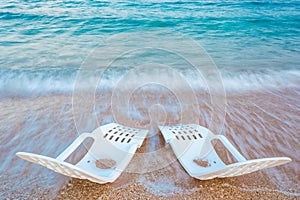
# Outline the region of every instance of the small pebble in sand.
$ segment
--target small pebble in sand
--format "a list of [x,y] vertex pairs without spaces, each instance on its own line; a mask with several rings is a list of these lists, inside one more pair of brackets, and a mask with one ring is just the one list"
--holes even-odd
[[195,159],[192,161],[195,162],[198,166],[205,167],[210,167],[211,165],[207,160]]
[[116,161],[115,161],[111,159],[99,159],[97,160],[96,160],[95,164],[97,168],[103,169],[107,169],[114,168],[116,165]]

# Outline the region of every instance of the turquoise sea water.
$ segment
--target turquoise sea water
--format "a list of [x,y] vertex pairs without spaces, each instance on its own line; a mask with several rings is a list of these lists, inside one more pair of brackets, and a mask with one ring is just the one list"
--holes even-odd
[[[186,109],[202,125],[208,125],[211,121],[211,112],[218,112],[211,101],[211,96],[202,98],[202,94],[207,94],[207,81],[210,77],[195,78],[195,74],[191,73],[189,62],[173,52],[178,49],[188,55],[191,60],[197,60],[199,56],[190,46],[180,46],[180,42],[166,37],[165,32],[180,35],[199,44],[208,54],[216,65],[227,96],[226,103],[224,128],[222,134],[227,136],[247,158],[254,158],[278,156],[288,156],[292,158],[292,162],[280,168],[274,168],[259,172],[246,183],[241,179],[224,180],[224,185],[231,185],[245,191],[269,191],[274,189],[281,192],[299,197],[299,167],[300,80],[300,0],[250,1],[227,0],[211,1],[182,1],[168,0],[156,1],[139,0],[135,1],[58,0],[9,0],[0,2],[0,149],[1,153],[0,176],[0,197],[23,199],[35,194],[37,198],[50,191],[56,195],[67,179],[48,170],[16,158],[15,153],[19,151],[27,151],[55,157],[81,132],[73,121],[79,120],[82,124],[84,131],[92,131],[97,125],[112,122],[114,116],[110,112],[111,107],[125,119],[146,124],[152,120],[148,110],[157,100],[165,106],[165,112],[179,122],[181,105],[170,88],[147,85],[133,91],[129,113],[121,104],[110,105],[110,90],[123,75],[122,83],[135,84],[141,79],[150,82],[144,74],[157,73],[162,76],[164,70],[156,69],[168,65],[175,67],[195,89],[200,89],[196,94],[200,108]],[[179,188],[169,176],[157,176],[157,182],[150,181],[141,175],[139,182],[155,194],[167,196],[173,192],[191,193],[194,189],[188,185],[192,182],[179,165],[174,170],[187,188]],[[99,94],[95,95],[93,111],[97,115],[99,124],[95,124],[87,114],[89,110],[85,106],[91,100],[80,94],[72,99],[75,85],[84,93],[85,89],[99,89]],[[148,63],[157,70],[139,68],[139,74],[130,74],[138,80],[125,79],[124,73],[142,63]],[[159,141],[159,137],[151,135],[145,148],[150,152],[155,151],[163,141]],[[170,49],[150,49],[151,39],[156,44],[169,44]],[[262,179],[268,180],[268,185],[257,188],[252,185],[252,180],[260,181]],[[117,43],[132,45],[138,50],[123,55],[125,47]],[[114,56],[117,51],[121,57],[107,68],[107,60]],[[86,76],[78,81],[78,75],[82,70]],[[116,41],[117,47],[108,45],[109,41]],[[99,71],[106,69],[99,82]],[[116,96],[117,100],[123,101],[125,96]],[[101,54],[93,54],[95,49],[100,49]],[[140,34],[135,42],[129,40]],[[153,92],[152,88],[161,89],[158,93]],[[174,79],[169,81],[179,87]],[[148,159],[143,167],[147,169]],[[77,99],[79,103],[78,108],[75,103]],[[183,91],[181,97],[187,96]],[[90,63],[91,54],[94,60]]]
[[93,49],[112,35],[129,32],[150,31],[162,31],[166,30],[185,35],[199,43],[210,55],[220,70],[226,90],[258,89],[262,86],[297,86],[300,75],[299,71],[300,61],[299,51],[300,35],[300,1],[294,1],[217,1],[118,1],[23,1],[13,0],[0,3],[0,96],[38,95],[50,93],[61,93],[72,92],[76,74],[82,63]]

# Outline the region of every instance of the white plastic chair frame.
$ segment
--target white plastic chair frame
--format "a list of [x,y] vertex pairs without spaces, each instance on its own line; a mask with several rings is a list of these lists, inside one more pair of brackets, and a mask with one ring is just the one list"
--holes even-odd
[[[170,144],[176,156],[189,175],[200,180],[206,180],[216,178],[221,178],[237,176],[250,173],[262,169],[276,166],[290,162],[292,160],[287,157],[279,157],[248,160],[241,155],[239,151],[235,148],[225,136],[221,135],[216,135],[206,128],[195,124],[184,124],[186,125],[166,126],[159,126],[160,129],[166,142]],[[219,139],[238,162],[226,165],[221,159],[215,150],[211,140]]]
[[[129,163],[137,149],[141,146],[147,134],[148,130],[137,129],[123,126],[115,123],[111,123],[100,127],[96,129],[91,133],[83,133],[56,158],[52,158],[36,154],[23,152],[18,152],[16,155],[28,161],[41,165],[61,174],[75,178],[83,179],[87,179],[93,182],[102,184],[115,181],[125,169]],[[94,140],[92,145],[89,150],[79,162],[74,165],[65,161],[83,142],[86,138],[91,138]],[[106,168],[98,168],[96,162],[100,159],[105,159],[114,161],[116,165]]]

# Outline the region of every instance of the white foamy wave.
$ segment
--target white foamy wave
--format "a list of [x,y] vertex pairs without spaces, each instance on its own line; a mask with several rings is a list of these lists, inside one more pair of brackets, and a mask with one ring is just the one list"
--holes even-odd
[[261,71],[238,71],[240,72],[233,71],[229,71],[225,70],[221,72],[222,76],[222,79],[224,87],[227,92],[235,92],[254,91],[258,91],[264,89],[272,89],[291,88],[299,86],[300,75],[300,71],[296,70],[276,71],[267,70]]
[[[14,96],[30,96],[56,94],[72,94],[74,91],[74,86],[77,80],[76,77],[78,71],[74,69],[70,70],[34,70],[0,70],[0,97]],[[226,92],[234,92],[257,91],[264,89],[274,89],[298,87],[300,78],[300,71],[296,70],[292,70],[272,71],[268,70],[262,71],[248,71],[220,70],[223,86]],[[100,92],[104,89],[112,90],[118,87],[118,83],[126,74],[126,72],[112,70],[101,77],[98,72],[78,83],[82,89],[88,91],[96,85],[96,90],[91,92]],[[181,80],[175,80],[169,79],[176,88],[180,89],[182,80],[186,81],[191,87],[191,89],[198,91],[206,91],[210,88],[206,79],[211,77],[196,77],[187,73],[181,76],[184,78]],[[126,81],[131,87],[135,87],[136,80]],[[160,90],[160,87],[148,87],[149,90],[153,91]],[[153,76],[153,83],[155,83],[155,76]],[[161,74],[156,74],[158,78]]]
[[[272,70],[247,70],[225,69],[219,69],[220,77],[215,76],[211,77],[205,77],[203,73],[199,72],[195,73],[196,72],[188,68],[185,72],[183,69],[176,71],[181,74],[182,79],[174,78],[171,74],[167,75],[163,75],[158,72],[158,73],[151,76],[152,80],[148,82],[152,84],[158,82],[162,79],[171,82],[172,86],[182,90],[191,89],[195,91],[199,91],[212,92],[211,89],[213,88],[217,89],[216,92],[224,92],[221,90],[225,90],[225,92],[236,92],[259,91],[265,89],[271,89],[294,88],[299,86],[300,80],[300,71],[295,69],[296,70],[280,70],[276,71]],[[99,86],[112,89],[118,87],[118,83],[122,78],[126,77],[126,73],[111,73],[113,74],[108,74],[98,82]],[[139,86],[139,80],[130,79],[127,83],[128,87],[135,87]],[[162,88],[156,87],[146,87],[152,91],[160,90]],[[221,81],[222,81],[223,88],[220,88],[218,84],[214,85],[208,85]],[[137,75],[140,79],[143,76]],[[184,85],[188,84],[189,86]]]
[[74,72],[70,71],[48,71],[40,70],[42,71],[22,70],[0,70],[0,96],[2,97],[13,96],[11,97],[20,96],[26,96],[45,95],[55,93],[67,93],[73,90],[74,77]]

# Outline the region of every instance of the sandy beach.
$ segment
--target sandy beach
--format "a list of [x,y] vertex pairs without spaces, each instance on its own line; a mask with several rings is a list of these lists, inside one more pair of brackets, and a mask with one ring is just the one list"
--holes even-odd
[[105,186],[101,186],[94,184],[90,182],[78,180],[72,180],[66,187],[61,190],[59,195],[55,198],[60,199],[80,199],[84,198],[89,199],[153,199],[219,199],[285,199],[297,199],[299,198],[292,195],[284,194],[278,191],[264,190],[252,190],[245,189],[241,187],[233,187],[227,184],[220,180],[209,181],[209,183],[195,183],[190,186],[194,186],[193,192],[187,194],[183,194],[177,193],[178,194],[160,195],[156,195],[146,189],[144,185],[135,183],[125,186],[119,188],[115,188],[109,185]]
[[[2,164],[1,187],[1,196],[6,199],[22,199],[26,198],[49,199],[114,199],[118,198],[129,199],[214,199],[218,198],[229,199],[295,199],[299,198],[299,152],[298,144],[299,120],[300,111],[299,106],[298,89],[293,88],[288,90],[271,90],[263,92],[250,92],[246,94],[231,94],[227,96],[226,118],[222,134],[226,136],[240,151],[247,159],[280,156],[287,156],[293,159],[291,163],[238,177],[205,181],[194,179],[187,174],[176,159],[169,145],[165,143],[160,133],[150,124],[152,132],[145,141],[121,176],[113,183],[102,185],[85,180],[70,179],[40,166],[27,162],[16,157],[15,153],[19,151],[27,151],[54,157],[60,153],[77,135],[73,120],[76,119],[76,112],[72,112],[71,96],[60,95],[21,99],[3,98],[0,102],[2,117],[7,119],[5,124],[1,121],[2,134],[1,139]],[[207,125],[211,109],[207,103],[205,96],[202,93],[199,105],[199,110],[194,112],[199,114],[199,124]],[[104,109],[97,111],[98,121],[104,121],[112,118],[109,106]],[[224,159],[230,161],[230,156],[216,145],[216,149]],[[107,99],[104,95],[100,95],[96,98],[100,106]],[[85,151],[81,151],[70,160],[75,163]],[[86,121],[86,126],[81,125],[92,131],[93,123]],[[139,103],[142,99],[135,99],[135,103]],[[150,122],[140,122],[144,125]],[[178,122],[170,120],[173,124]]]

